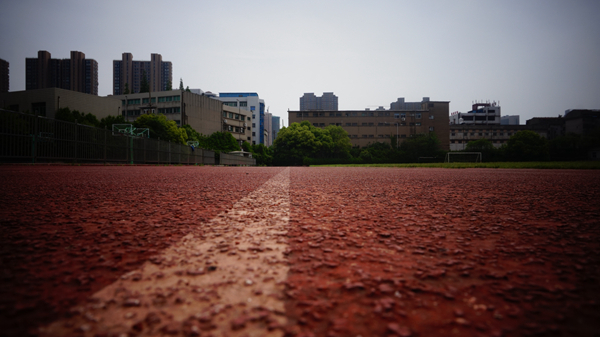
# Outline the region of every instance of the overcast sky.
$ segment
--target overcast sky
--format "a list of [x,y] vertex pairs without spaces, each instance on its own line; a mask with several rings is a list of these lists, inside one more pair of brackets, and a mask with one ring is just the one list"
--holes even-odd
[[122,52],[131,52],[135,60],[150,60],[150,53],[158,53],[173,64],[173,86],[177,87],[181,77],[185,86],[215,92],[257,92],[274,115],[282,116],[287,127],[287,110],[299,110],[299,97],[308,92],[333,92],[339,96],[339,110],[387,107],[399,97],[405,97],[406,101],[420,101],[424,97],[439,101],[450,101],[450,111],[469,111],[474,100],[499,101],[504,115],[521,115],[521,124],[531,117],[554,117],[571,108],[600,108],[600,1],[596,0],[400,1],[352,1],[297,1],[176,1],[0,0],[0,58],[10,62],[10,91],[25,90],[25,57],[37,57],[38,50],[48,50],[54,58],[68,58],[74,49],[99,62],[99,95],[112,94],[112,60],[121,59]]

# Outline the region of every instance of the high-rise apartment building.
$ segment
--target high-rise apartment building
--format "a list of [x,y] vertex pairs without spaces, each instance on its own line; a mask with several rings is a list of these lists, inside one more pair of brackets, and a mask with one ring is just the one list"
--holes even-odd
[[263,99],[260,99],[257,93],[219,93],[219,97],[213,97],[221,101],[222,101],[224,105],[244,110],[248,110],[251,111],[252,117],[251,125],[252,135],[252,144],[266,144],[265,140],[270,130],[265,129],[265,104]]
[[272,119],[272,132],[271,130],[272,138],[273,143],[277,137],[279,131],[281,126],[280,125],[280,117],[278,116],[273,116]]
[[338,97],[332,92],[324,92],[322,96],[317,96],[313,93],[305,93],[300,99],[300,111],[315,110],[326,110],[333,111],[338,110]]
[[272,114],[266,111],[265,116],[265,124],[264,122],[265,128],[265,132],[266,136],[264,145],[268,147],[272,145],[273,143],[274,138],[272,136]]
[[77,51],[71,51],[70,55],[70,59],[52,59],[50,53],[46,51],[38,51],[38,58],[26,58],[26,90],[49,88],[55,87],[89,94],[98,95],[98,62],[92,59],[86,59],[84,53]]
[[9,90],[9,62],[6,61],[2,59],[0,59],[0,92],[8,92]]
[[122,60],[113,60],[113,95],[123,95],[127,86],[129,93],[140,93],[142,80],[145,74],[151,92],[165,91],[172,87],[172,63],[167,61],[163,61],[161,54],[151,54],[151,61],[134,61],[131,53],[122,53]]

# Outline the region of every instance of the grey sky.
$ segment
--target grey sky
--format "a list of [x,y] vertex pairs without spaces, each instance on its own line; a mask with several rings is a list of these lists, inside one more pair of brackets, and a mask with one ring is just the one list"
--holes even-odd
[[131,52],[135,60],[150,60],[150,53],[158,53],[173,64],[173,86],[177,86],[181,77],[185,86],[218,92],[257,92],[273,114],[283,117],[287,127],[287,110],[299,110],[299,97],[306,92],[320,93],[333,91],[339,98],[339,108],[343,110],[386,107],[400,96],[409,101],[419,101],[426,96],[434,100],[451,101],[450,111],[469,111],[473,100],[499,100],[503,115],[521,115],[521,123],[532,117],[556,116],[571,108],[600,108],[600,0],[402,1],[323,1],[176,1],[0,0],[0,57],[10,62],[10,91],[25,90],[25,57],[37,57],[38,50],[47,50],[56,58],[68,58],[70,50],[78,50],[99,63],[99,95],[112,94],[112,60],[121,58],[122,52]]

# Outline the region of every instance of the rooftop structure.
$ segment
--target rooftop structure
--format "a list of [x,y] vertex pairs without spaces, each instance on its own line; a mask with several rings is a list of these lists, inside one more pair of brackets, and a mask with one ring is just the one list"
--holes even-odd
[[501,125],[501,109],[498,103],[489,101],[484,103],[474,103],[472,106],[472,110],[465,113],[457,112],[451,113],[449,121],[450,125]]
[[305,93],[300,99],[300,111],[315,110],[329,110],[333,111],[338,110],[338,97],[332,92],[324,92],[322,96],[317,96],[313,93]]

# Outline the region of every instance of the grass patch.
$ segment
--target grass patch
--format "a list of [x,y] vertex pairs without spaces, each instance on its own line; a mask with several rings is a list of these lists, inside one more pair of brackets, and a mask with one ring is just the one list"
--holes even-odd
[[463,168],[494,168],[517,169],[600,169],[600,161],[573,161],[571,162],[500,162],[478,163],[420,163],[398,164],[351,164],[329,165],[311,165],[311,167],[388,167],[411,168],[420,168],[424,167],[437,168],[454,168],[458,169]]

